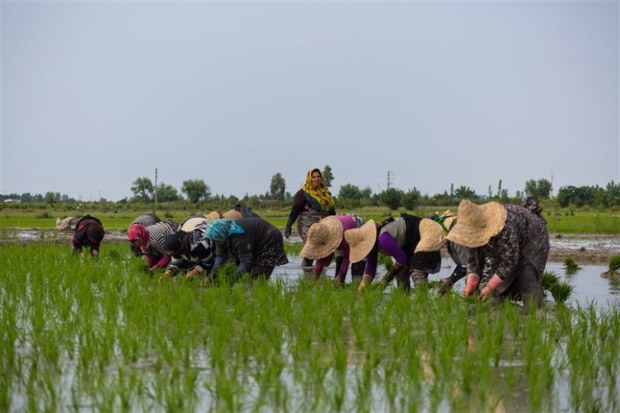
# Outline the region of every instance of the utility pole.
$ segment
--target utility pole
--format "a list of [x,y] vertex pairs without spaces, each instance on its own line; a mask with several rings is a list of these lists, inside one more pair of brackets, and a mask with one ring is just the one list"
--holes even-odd
[[157,184],[158,176],[158,168],[155,168],[155,178],[154,183],[155,181],[154,190],[154,203],[155,201],[154,214],[157,209],[157,205],[158,201],[157,194],[158,182]]
[[387,171],[387,189],[390,189],[392,185],[393,181],[393,172],[391,171]]

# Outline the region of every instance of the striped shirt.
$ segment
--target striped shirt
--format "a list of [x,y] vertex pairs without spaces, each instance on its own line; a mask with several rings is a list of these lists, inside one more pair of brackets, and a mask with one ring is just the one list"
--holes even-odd
[[167,236],[175,232],[179,226],[177,222],[171,221],[163,221],[147,227],[149,235],[149,239],[147,256],[168,256],[172,255],[172,251],[167,251],[164,247],[165,241]]

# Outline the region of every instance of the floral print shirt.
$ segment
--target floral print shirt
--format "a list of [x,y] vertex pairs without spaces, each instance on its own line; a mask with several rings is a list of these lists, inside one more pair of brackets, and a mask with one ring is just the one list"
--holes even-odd
[[[468,256],[467,267],[468,273],[475,273],[481,276],[485,259],[490,262],[492,273],[496,274],[505,281],[506,288],[515,278],[517,269],[531,263],[541,275],[544,270],[549,252],[549,238],[545,220],[524,207],[516,205],[505,205],[507,216],[504,228],[485,245],[481,247],[470,249]],[[481,255],[484,259],[480,259]]]

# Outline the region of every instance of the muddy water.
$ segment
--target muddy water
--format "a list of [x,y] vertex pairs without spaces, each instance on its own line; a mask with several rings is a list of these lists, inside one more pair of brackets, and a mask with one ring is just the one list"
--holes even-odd
[[[601,276],[608,268],[602,265],[580,265],[581,269],[572,274],[567,274],[562,263],[553,262],[547,264],[546,271],[553,272],[559,276],[561,280],[569,283],[575,287],[568,304],[572,306],[585,306],[591,303],[603,308],[611,305],[620,306],[620,280],[610,280]],[[304,272],[301,267],[301,257],[289,256],[289,263],[283,266],[277,267],[274,272],[272,278],[281,281],[290,286],[296,286]],[[447,277],[451,272],[451,262],[445,260],[439,274],[430,275],[429,280],[437,280],[442,277]],[[332,278],[336,267],[332,264],[326,271],[327,277]],[[462,280],[454,286],[455,291],[461,291],[464,287],[464,281]],[[378,271],[377,278],[382,275],[382,265]],[[347,282],[351,282],[350,274],[347,274]]]

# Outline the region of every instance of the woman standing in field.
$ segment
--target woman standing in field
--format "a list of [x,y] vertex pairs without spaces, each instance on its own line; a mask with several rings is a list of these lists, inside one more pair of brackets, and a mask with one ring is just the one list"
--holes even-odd
[[128,240],[133,247],[140,250],[142,254],[146,256],[146,260],[150,271],[154,272],[167,266],[171,260],[172,251],[167,250],[165,247],[166,238],[171,234],[175,232],[179,227],[178,223],[171,221],[166,221],[147,226],[140,224],[131,224],[128,231]]
[[[304,186],[293,196],[293,203],[286,226],[284,230],[284,237],[289,238],[292,231],[292,226],[297,220],[297,226],[299,234],[304,245],[306,243],[308,230],[312,224],[329,215],[335,215],[334,200],[330,192],[324,183],[321,171],[317,167],[307,172],[306,180]],[[302,266],[307,267],[312,265],[312,260],[305,257],[302,261]]]
[[283,265],[289,263],[284,248],[282,233],[275,226],[260,218],[243,218],[238,220],[224,219],[213,220],[208,223],[204,235],[215,243],[215,261],[211,273],[215,278],[220,266],[228,261],[233,262],[237,261],[239,264],[234,275],[235,279],[239,279],[243,274],[248,273],[253,280],[260,277],[269,278],[276,266]]
[[84,247],[90,248],[90,255],[97,258],[99,254],[100,245],[104,237],[105,233],[103,225],[99,219],[89,215],[85,215],[79,219],[79,220],[76,224],[74,235],[72,240],[73,252],[82,256],[83,256],[82,249]]
[[457,223],[447,235],[448,240],[469,248],[467,267],[467,278],[464,296],[472,295],[479,287],[483,269],[485,264],[481,257],[489,260],[492,276],[486,285],[480,291],[481,298],[486,299],[494,297],[521,299],[525,306],[534,305],[538,307],[542,306],[544,297],[541,282],[550,247],[546,221],[530,209],[519,205],[503,205],[497,202],[489,202],[478,206],[467,199],[459,203]]
[[435,274],[440,270],[441,258],[439,251],[417,251],[416,247],[422,238],[442,238],[442,231],[440,225],[432,220],[403,213],[401,217],[390,218],[378,225],[372,219],[365,223],[362,227],[345,232],[345,237],[351,248],[350,255],[351,262],[357,262],[366,257],[366,265],[363,277],[358,290],[362,291],[373,281],[376,274],[379,251],[395,259],[395,263],[382,280],[382,284],[387,285],[396,277],[399,287],[410,290],[409,276],[413,279],[415,286],[428,283],[428,274]]
[[[318,279],[325,268],[329,266],[335,254],[337,263],[334,280],[335,284],[340,285],[344,284],[346,276],[350,263],[350,247],[343,235],[349,230],[363,226],[363,220],[355,214],[339,214],[338,215],[325,217],[310,227],[307,234],[307,240],[301,251],[300,255],[305,258],[315,260],[313,271],[314,278]],[[357,276],[356,268],[351,267],[352,278]]]

